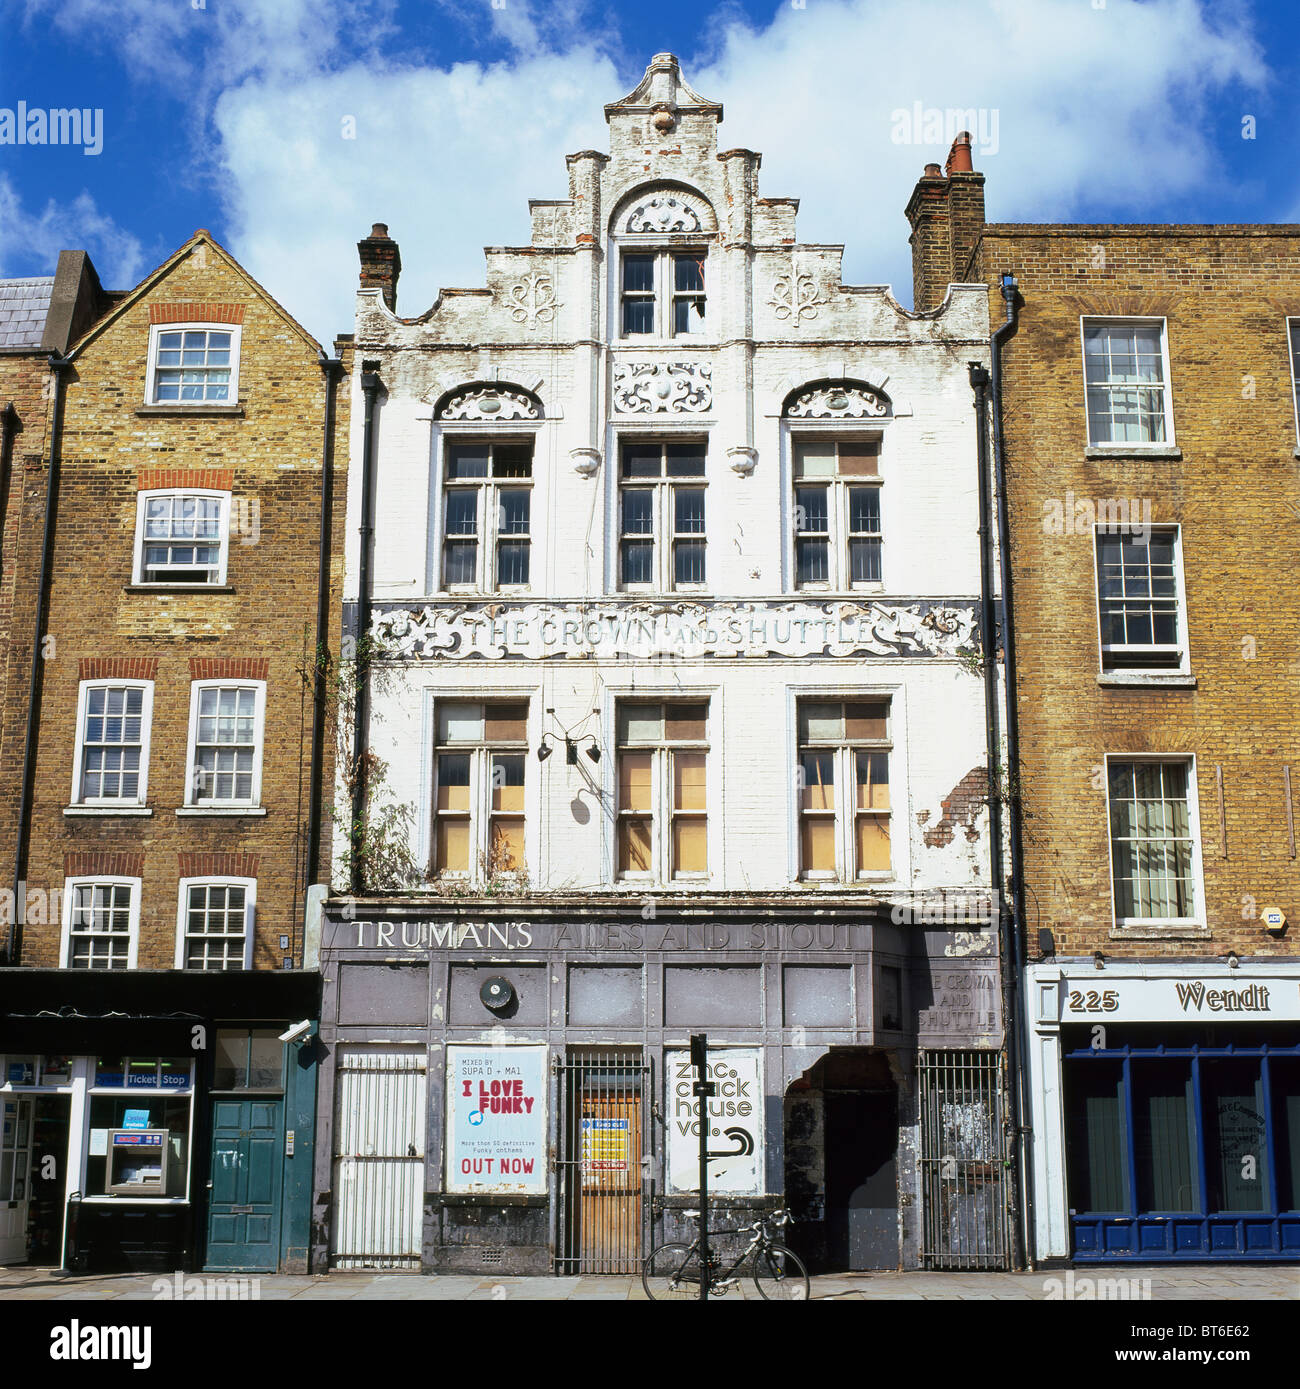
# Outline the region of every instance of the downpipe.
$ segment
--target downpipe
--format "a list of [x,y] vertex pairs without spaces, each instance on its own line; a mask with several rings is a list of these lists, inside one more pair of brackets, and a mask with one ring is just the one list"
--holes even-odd
[[366,761],[368,750],[368,721],[373,529],[373,490],[375,405],[382,383],[377,371],[378,362],[363,362],[361,381],[364,400],[360,525],[359,529],[358,598],[355,638],[356,676],[353,741],[353,787],[350,835],[351,852],[350,891],[356,897],[364,891],[362,848],[364,841],[366,805]]

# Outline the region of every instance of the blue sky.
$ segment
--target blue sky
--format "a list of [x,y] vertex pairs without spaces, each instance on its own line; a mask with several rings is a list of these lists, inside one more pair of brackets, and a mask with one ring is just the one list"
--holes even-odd
[[[730,0],[331,0],[0,0],[0,275],[50,273],[60,247],[87,247],[108,286],[126,288],[204,225],[323,341],[351,327],[357,239],[383,219],[402,246],[401,313],[423,312],[441,287],[482,283],[482,246],[527,239],[527,199],[566,193],[565,153],[607,144],[602,105],[632,89],[654,51],[677,52],[688,82],[726,108],[721,143],[761,151],[763,193],[801,197],[800,237],[845,244],[846,281],[890,284],[911,303],[905,201],[922,166],[947,150],[901,128],[898,111],[973,106],[987,118],[975,163],[986,173],[989,220],[1160,221],[1300,221],[1300,179],[1293,148],[1300,74],[1300,7],[1292,0]],[[4,143],[4,111],[72,106],[102,110],[103,151]]]

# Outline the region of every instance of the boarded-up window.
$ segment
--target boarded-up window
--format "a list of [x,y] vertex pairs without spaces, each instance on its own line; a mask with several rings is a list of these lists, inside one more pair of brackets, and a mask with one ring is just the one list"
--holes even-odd
[[618,713],[618,837],[617,870],[620,876],[675,878],[703,877],[708,871],[707,828],[707,701],[623,703]]
[[[862,878],[891,872],[893,867],[890,839],[891,808],[889,782],[890,741],[888,700],[800,701],[798,718],[799,738],[798,797],[800,824],[800,871],[805,879]],[[836,781],[853,792],[836,796]]]
[[445,701],[437,705],[437,748],[434,767],[434,796],[435,820],[432,850],[432,871],[435,875],[480,876],[518,872],[524,868],[525,799],[527,756],[527,702]]

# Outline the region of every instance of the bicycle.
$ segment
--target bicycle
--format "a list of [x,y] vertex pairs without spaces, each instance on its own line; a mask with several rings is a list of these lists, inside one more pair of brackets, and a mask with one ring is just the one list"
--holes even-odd
[[[751,1225],[711,1231],[709,1236],[750,1232],[752,1240],[725,1269],[723,1259],[709,1253],[708,1286],[709,1296],[722,1296],[741,1285],[741,1268],[747,1261],[759,1296],[765,1300],[808,1300],[811,1288],[806,1268],[796,1254],[772,1238],[771,1225],[780,1230],[793,1218],[784,1210],[761,1217]],[[699,1298],[702,1267],[699,1235],[691,1244],[667,1243],[654,1249],[642,1264],[642,1283],[649,1300],[686,1300]],[[699,1211],[687,1211],[687,1217],[699,1219]]]

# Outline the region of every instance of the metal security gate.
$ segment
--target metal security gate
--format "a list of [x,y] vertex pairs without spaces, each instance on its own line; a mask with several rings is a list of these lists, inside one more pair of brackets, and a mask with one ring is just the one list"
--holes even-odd
[[921,1051],[919,1065],[920,1090],[921,1170],[924,1215],[922,1256],[926,1267],[934,1269],[1006,1269],[1010,1264],[1008,1202],[1010,1172],[1007,1128],[1004,1118],[1003,1058],[999,1051]]
[[558,1273],[636,1273],[644,1259],[648,1201],[643,1200],[643,1153],[648,1151],[653,1127],[648,1121],[652,1091],[650,1069],[640,1050],[576,1050],[552,1063],[557,1076],[560,1153],[558,1164],[556,1269]]
[[336,1269],[421,1267],[425,1155],[426,1059],[424,1052],[367,1049],[343,1049],[338,1070],[333,1183],[334,1203],[331,1260]]

